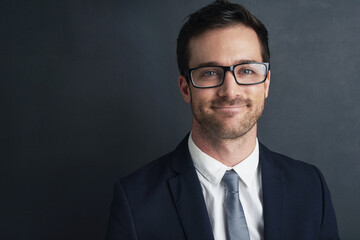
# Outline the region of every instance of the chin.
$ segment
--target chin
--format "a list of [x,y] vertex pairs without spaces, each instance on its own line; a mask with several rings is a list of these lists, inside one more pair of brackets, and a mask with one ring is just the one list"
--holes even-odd
[[235,129],[231,128],[224,128],[215,130],[214,134],[219,138],[224,139],[228,139],[228,140],[241,138],[243,137],[252,130],[255,125],[254,123],[251,127],[245,126],[238,128]]

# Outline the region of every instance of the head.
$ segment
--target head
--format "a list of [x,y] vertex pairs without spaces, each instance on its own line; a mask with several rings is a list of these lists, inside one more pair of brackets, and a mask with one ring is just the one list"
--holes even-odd
[[261,47],[262,61],[265,62],[270,62],[270,53],[268,45],[268,32],[263,23],[258,20],[257,18],[241,5],[231,3],[226,0],[218,0],[189,15],[187,20],[181,29],[177,41],[177,57],[178,67],[181,75],[185,75],[186,70],[189,69],[189,61],[191,53],[189,47],[189,40],[209,30],[225,28],[234,25],[241,24],[254,30],[260,42]]
[[246,62],[269,62],[270,55],[268,46],[267,31],[263,24],[242,6],[224,1],[217,1],[190,15],[187,21],[182,28],[178,37],[177,48],[178,63],[180,72],[179,81],[180,90],[186,102],[191,104],[193,115],[193,130],[225,139],[233,139],[241,137],[250,132],[256,133],[256,124],[263,111],[265,99],[268,95],[270,72],[266,75],[266,81],[260,84],[252,85],[240,85],[235,80],[233,72],[225,71],[223,85],[204,89],[193,86],[188,75],[189,69],[205,66],[231,66]]

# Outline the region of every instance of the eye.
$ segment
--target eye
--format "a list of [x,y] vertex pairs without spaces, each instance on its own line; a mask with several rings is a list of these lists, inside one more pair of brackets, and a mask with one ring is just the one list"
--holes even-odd
[[241,69],[240,74],[249,75],[254,73],[255,72],[250,69]]
[[237,68],[235,72],[236,73],[236,77],[241,78],[246,78],[255,76],[257,74],[256,70],[253,67],[246,65],[242,66],[239,66],[238,70]]
[[191,74],[192,74],[192,79],[195,81],[218,81],[222,79],[223,73],[223,69],[220,67],[208,66],[210,67],[201,67],[193,70]]
[[207,71],[203,73],[203,76],[206,77],[211,77],[217,75],[217,72],[213,71]]
[[223,69],[219,69],[212,67],[203,67],[205,68],[200,68],[199,71],[198,76],[201,78],[209,79],[218,78],[220,75],[221,77],[221,70]]

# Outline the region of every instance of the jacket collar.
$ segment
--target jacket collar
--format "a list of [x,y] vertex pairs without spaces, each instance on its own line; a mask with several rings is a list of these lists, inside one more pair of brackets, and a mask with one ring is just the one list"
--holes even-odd
[[264,229],[264,239],[281,239],[281,226],[283,211],[283,184],[281,167],[276,159],[276,155],[260,143],[259,147],[259,157],[261,169],[262,182],[263,200],[263,207]]
[[170,179],[168,183],[184,230],[187,237],[187,239],[214,239],[211,226],[202,192],[201,186],[188,149],[187,141],[189,135],[187,135],[174,152],[172,158],[172,168],[178,175]]
[[[190,155],[187,142],[189,135],[187,135],[178,146],[173,153],[172,160],[172,170],[179,174],[169,180],[169,185],[178,213],[186,235],[188,239],[213,239],[212,229],[210,223],[200,183]],[[264,232],[264,239],[281,239],[281,224],[283,209],[283,185],[281,168],[276,159],[276,155],[259,142],[259,159],[260,163],[262,180],[263,202]]]

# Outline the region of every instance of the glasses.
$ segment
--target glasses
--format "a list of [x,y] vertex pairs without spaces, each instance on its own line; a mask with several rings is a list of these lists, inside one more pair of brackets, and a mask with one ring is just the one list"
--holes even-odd
[[193,86],[197,88],[211,88],[221,86],[223,83],[225,78],[225,74],[228,70],[232,72],[236,82],[240,85],[252,85],[259,84],[265,82],[268,74],[269,68],[269,63],[265,62],[248,62],[230,66],[205,66],[189,69],[187,73],[191,81]]

